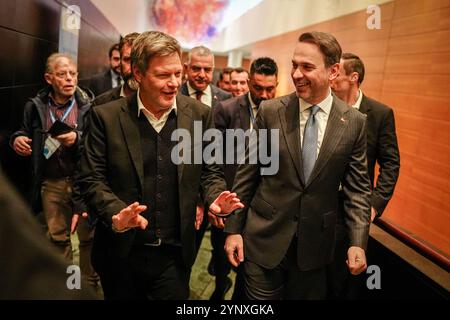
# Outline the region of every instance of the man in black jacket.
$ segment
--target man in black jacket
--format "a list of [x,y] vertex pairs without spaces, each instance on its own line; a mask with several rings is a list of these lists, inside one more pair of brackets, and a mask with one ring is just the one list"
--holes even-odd
[[[22,156],[32,156],[32,206],[36,213],[43,211],[47,225],[50,240],[59,248],[65,258],[72,264],[72,248],[70,238],[70,222],[73,213],[84,212],[82,203],[73,201],[72,196],[74,171],[78,160],[81,137],[84,129],[84,116],[91,106],[92,93],[77,87],[77,67],[71,57],[65,54],[55,53],[48,57],[46,66],[45,79],[49,86],[41,91],[25,105],[23,122],[20,129],[11,135],[10,143],[16,153]],[[84,274],[93,275],[94,273],[90,265],[90,255],[92,236],[86,223],[82,223],[78,232],[80,243],[80,263]]]
[[[373,188],[371,199],[371,221],[373,222],[375,218],[380,217],[392,196],[399,175],[400,163],[400,158],[396,134],[393,110],[389,107],[364,95],[360,88],[361,84],[364,80],[365,70],[363,62],[359,57],[351,53],[343,53],[340,62],[340,74],[332,83],[332,89],[337,96],[351,106],[367,116],[367,150],[368,170],[372,185],[374,185],[375,166],[378,162],[379,170],[376,184]],[[339,215],[336,233],[336,244],[335,259],[328,269],[329,275],[329,298],[356,298],[354,289],[359,287],[354,285],[356,279],[351,278],[345,266],[346,246],[348,240],[345,234],[345,227],[342,221],[342,215]]]

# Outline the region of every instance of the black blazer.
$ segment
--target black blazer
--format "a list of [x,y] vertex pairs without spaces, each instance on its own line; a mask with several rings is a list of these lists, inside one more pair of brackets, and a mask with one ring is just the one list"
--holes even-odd
[[[126,99],[119,99],[92,109],[89,130],[84,142],[85,152],[82,157],[79,183],[91,213],[98,216],[99,221],[96,228],[94,246],[92,254],[93,262],[95,268],[101,267],[105,259],[112,258],[126,259],[132,246],[136,230],[132,229],[123,233],[114,233],[111,228],[112,222],[112,217],[124,208],[135,201],[141,201],[143,197],[144,172],[138,125],[138,116],[137,95],[135,94]],[[199,192],[203,193],[206,202],[211,203],[226,187],[221,169],[218,165],[194,164],[179,164],[178,169],[178,187],[181,230],[181,239],[184,263],[189,267],[193,264],[196,252],[194,223],[196,212],[196,205]],[[177,127],[188,130],[194,139],[194,121],[202,121],[202,130],[213,127],[212,118],[210,108],[191,98],[178,95],[176,99],[177,103]],[[207,142],[203,142],[202,151]],[[194,145],[192,140],[191,146],[193,151]]]
[[[219,88],[214,85],[210,84],[212,96],[212,99],[211,108],[214,109],[218,102],[221,101],[232,98],[232,94],[225,91]],[[187,82],[186,82],[181,86],[180,91],[182,95],[189,96],[189,90],[188,92]]]
[[389,107],[377,101],[363,95],[359,111],[367,115],[367,154],[369,175],[373,186],[374,178],[375,165],[378,161],[380,168],[376,184],[373,190],[371,200],[371,204],[377,211],[379,217],[382,214],[393,194],[396,183],[398,179],[400,167],[400,155],[397,140],[393,110]]
[[337,216],[339,187],[342,186],[344,196],[343,203],[345,210],[344,218],[349,230],[350,246],[358,246],[365,249],[367,244],[369,228],[371,187],[367,171],[365,117],[359,112],[349,107],[342,101],[334,97],[322,145],[314,168],[308,181],[304,181],[301,155],[299,109],[299,100],[295,92],[286,96],[262,102],[256,120],[257,129],[279,129],[279,168],[275,175],[260,175],[261,164],[243,164],[238,167],[233,188],[246,207],[237,211],[226,220],[225,232],[243,235],[245,258],[266,268],[272,269],[280,263],[285,255],[293,238],[297,233],[297,262],[300,270],[306,271],[323,267],[332,261],[334,248]]
[[94,101],[92,103],[93,106],[95,106],[107,103],[118,99],[121,98],[120,94],[122,87],[122,85],[120,85],[107,91],[96,97]]
[[111,89],[112,89],[112,84],[111,71],[109,68],[108,70],[99,74],[95,75],[87,81],[87,85],[90,90],[97,96]]
[[[222,132],[224,139],[224,158],[226,154],[226,129],[242,129],[245,131],[250,128],[250,113],[251,104],[247,94],[222,101],[218,102],[213,111],[215,127]],[[224,164],[224,173],[228,188],[232,188],[235,175],[238,165],[234,162],[233,164]]]

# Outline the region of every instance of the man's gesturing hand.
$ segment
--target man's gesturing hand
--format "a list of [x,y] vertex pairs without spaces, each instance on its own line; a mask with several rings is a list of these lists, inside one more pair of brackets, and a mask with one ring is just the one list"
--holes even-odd
[[148,221],[143,217],[140,214],[148,208],[144,205],[139,205],[138,202],[134,202],[134,203],[123,209],[117,214],[112,217],[112,221],[114,230],[119,232],[127,230],[131,228],[139,227],[144,230],[148,225]]
[[236,193],[232,193],[229,191],[224,191],[218,196],[214,202],[210,205],[209,210],[211,213],[219,217],[225,217],[232,213],[235,209],[244,208],[244,206],[237,197]]

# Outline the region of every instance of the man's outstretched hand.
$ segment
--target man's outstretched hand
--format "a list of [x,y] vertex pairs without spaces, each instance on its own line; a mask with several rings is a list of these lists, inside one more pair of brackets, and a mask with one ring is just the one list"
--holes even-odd
[[239,209],[244,207],[240,200],[235,193],[231,193],[230,191],[225,191],[220,194],[210,206],[208,211],[217,216],[222,218],[227,216],[231,214],[234,210]]
[[139,227],[144,230],[148,225],[148,221],[143,217],[140,214],[148,208],[144,205],[140,205],[138,202],[134,202],[134,203],[123,209],[116,215],[112,216],[113,229],[118,232],[122,232],[127,230],[131,228]]

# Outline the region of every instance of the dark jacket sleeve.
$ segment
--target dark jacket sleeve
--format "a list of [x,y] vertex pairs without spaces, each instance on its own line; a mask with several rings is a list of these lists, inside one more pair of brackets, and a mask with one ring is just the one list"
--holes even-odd
[[379,173],[376,184],[372,194],[371,204],[377,211],[378,215],[380,217],[392,196],[399,176],[400,164],[400,157],[397,140],[393,110],[389,108],[389,111],[385,114],[380,128],[377,146],[377,161],[379,165]]
[[107,184],[107,173],[106,162],[107,156],[105,130],[105,124],[95,108],[91,110],[89,120],[89,129],[84,139],[84,151],[81,157],[81,162],[80,173],[78,179],[83,198],[88,205],[89,209],[95,208],[95,213],[102,216],[102,220],[106,222],[110,225],[112,224],[112,216],[116,214],[128,205],[118,198]]
[[366,154],[367,146],[366,123],[365,117],[361,116],[361,118],[355,119],[355,123],[358,123],[358,136],[355,142],[351,156],[348,163],[342,184],[342,191],[344,195],[343,202],[345,215],[344,217],[345,223],[349,232],[349,246],[357,246],[366,250],[369,232],[370,210],[370,203],[371,185],[367,167],[367,158]]
[[33,131],[32,128],[33,120],[34,116],[33,113],[37,112],[33,102],[30,100],[25,104],[24,111],[24,116],[19,130],[13,133],[10,138],[10,146],[13,147],[14,140],[19,136],[26,136],[30,138],[32,138]]
[[[245,162],[239,165],[237,169],[232,190],[232,192],[235,192],[245,207],[237,210],[228,218],[225,225],[224,232],[232,234],[240,234],[245,226],[248,211],[251,203],[260,181],[260,167],[261,169],[259,159],[256,164],[250,164],[250,157],[251,157],[249,148],[247,146],[245,153]],[[259,129],[265,129],[266,127],[264,120],[264,107],[262,106],[256,117],[256,124],[254,128],[255,132],[259,133]],[[259,146],[259,140],[257,144]]]

